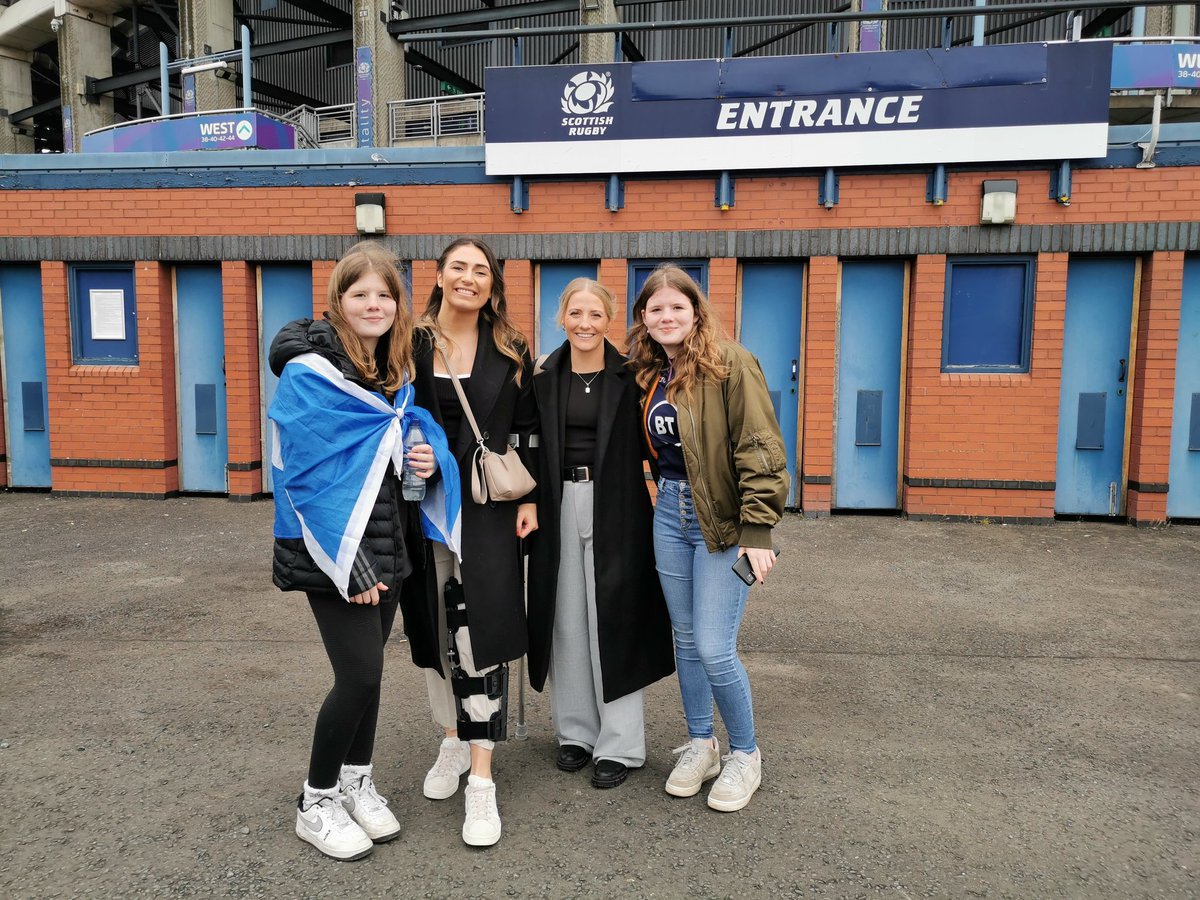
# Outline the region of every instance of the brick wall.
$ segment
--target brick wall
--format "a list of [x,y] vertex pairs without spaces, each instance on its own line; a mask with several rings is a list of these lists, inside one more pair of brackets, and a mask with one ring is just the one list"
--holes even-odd
[[[1073,172],[1072,205],[1062,206],[1048,197],[1049,171],[951,172],[945,206],[925,203],[926,174],[919,172],[842,174],[839,204],[828,211],[817,204],[817,176],[737,176],[735,205],[726,212],[714,208],[712,177],[626,180],[624,210],[605,210],[603,181],[532,182],[529,210],[518,216],[509,211],[508,185],[386,185],[389,230],[391,234],[450,235],[462,233],[463,208],[471,209],[471,234],[801,231],[840,229],[940,228],[978,225],[980,185],[985,178],[1018,179],[1018,223],[1061,224],[1189,221],[1200,194],[1200,168],[1162,166],[1152,169],[1089,169]],[[946,258],[932,253],[911,258],[901,465],[904,509],[914,515],[1027,519],[1053,516],[1059,391],[1068,253],[1038,253],[1031,370],[1021,375],[944,375],[940,367]],[[72,366],[66,264],[48,259],[43,265],[54,490],[111,491],[161,497],[179,489],[170,266],[136,260],[140,364],[134,367]],[[0,236],[32,237],[352,235],[355,186],[135,190],[4,191]],[[1145,256],[1138,313],[1131,427],[1129,516],[1144,522],[1165,517],[1172,391],[1184,255],[1160,251]],[[839,264],[834,256],[808,258],[801,372],[799,504],[807,515],[827,514],[832,504]],[[255,262],[223,261],[230,495],[247,500],[262,491],[262,446]],[[505,263],[510,314],[527,335],[534,332],[537,260],[511,259]],[[709,294],[722,327],[734,334],[738,315],[738,259],[726,255],[709,261]],[[620,347],[625,336],[628,259],[601,259],[598,276],[617,297],[618,311],[609,336]],[[433,259],[412,260],[413,306],[420,316],[436,277]],[[334,260],[314,260],[312,309],[320,317]]]
[[1137,320],[1136,348],[1133,372],[1133,398],[1129,466],[1128,516],[1136,521],[1159,522],[1166,519],[1168,473],[1174,396],[1176,351],[1180,321],[1184,259],[1182,253],[1156,252],[1143,265]]

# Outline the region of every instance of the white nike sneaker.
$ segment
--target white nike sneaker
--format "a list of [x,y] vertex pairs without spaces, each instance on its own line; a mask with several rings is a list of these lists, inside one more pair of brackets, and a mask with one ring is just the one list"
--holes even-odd
[[388,801],[379,794],[374,786],[371,765],[361,766],[343,766],[339,780],[342,804],[353,819],[374,843],[381,843],[396,839],[401,833],[401,827],[395,816],[388,808]]
[[423,787],[424,797],[435,800],[447,799],[456,793],[460,784],[461,776],[471,770],[470,744],[454,737],[444,739],[441,743],[438,756],[434,764],[425,777]]
[[298,798],[296,833],[299,838],[311,844],[324,854],[335,859],[346,861],[362,858],[371,853],[374,845],[366,833],[350,816],[340,801],[340,796],[337,791],[317,796],[307,792]]

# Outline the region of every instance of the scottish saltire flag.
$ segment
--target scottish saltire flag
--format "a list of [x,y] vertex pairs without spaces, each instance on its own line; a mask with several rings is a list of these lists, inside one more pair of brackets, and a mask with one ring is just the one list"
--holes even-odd
[[424,535],[443,543],[459,557],[461,545],[461,489],[458,469],[443,431],[429,412],[412,403],[414,389],[406,383],[390,405],[383,396],[347,380],[333,364],[316,353],[305,353],[287,362],[268,412],[273,430],[273,473],[276,497],[274,535],[280,538],[301,538],[318,567],[330,578],[343,597],[347,599],[351,567],[390,461],[399,472],[403,464],[403,435],[411,420],[416,420],[434,452],[442,477],[429,485],[420,509]]

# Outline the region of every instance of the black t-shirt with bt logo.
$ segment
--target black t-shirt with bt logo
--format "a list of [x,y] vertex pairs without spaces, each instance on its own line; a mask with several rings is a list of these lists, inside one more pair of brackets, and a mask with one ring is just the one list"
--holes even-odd
[[666,388],[673,373],[669,367],[659,378],[647,410],[646,423],[651,445],[657,456],[657,463],[660,476],[669,480],[684,481],[688,478],[681,446],[677,422],[677,408],[666,398]]

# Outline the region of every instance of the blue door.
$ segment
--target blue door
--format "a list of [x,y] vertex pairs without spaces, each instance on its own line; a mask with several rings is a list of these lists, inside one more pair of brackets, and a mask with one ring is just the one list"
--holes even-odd
[[9,484],[14,487],[51,487],[51,473],[46,360],[40,269],[36,266],[0,267],[0,308],[3,330],[3,366],[6,396],[9,473]]
[[1200,518],[1200,257],[1189,257],[1185,263],[1180,327],[1176,359],[1176,381],[1171,442],[1167,515],[1176,518]]
[[271,343],[278,332],[285,324],[300,318],[311,318],[314,314],[312,273],[310,265],[278,264],[263,264],[260,270],[261,366],[263,433],[263,453],[264,493],[273,492],[272,472],[270,463],[272,447],[270,430],[267,426],[266,413],[279,381],[269,368],[268,353]]
[[228,438],[226,400],[223,307],[221,269],[217,266],[179,266],[175,271],[179,387],[180,433],[179,461],[181,490],[192,492],[227,492]]
[[[633,323],[632,311],[638,295],[646,280],[656,267],[667,260],[654,260],[652,261],[638,261],[630,264],[630,276],[628,280],[629,289],[627,300],[627,327],[632,327]],[[707,279],[708,271],[707,262],[695,260],[669,260],[684,270],[700,287],[707,297],[708,285]]]
[[742,266],[741,291],[740,341],[759,359],[784,440],[792,483],[788,506],[795,506],[798,481],[797,452],[798,419],[805,268],[803,263],[747,263]]
[[558,348],[566,338],[565,332],[556,322],[561,295],[567,284],[575,278],[584,277],[595,280],[597,276],[597,264],[593,262],[556,262],[539,264],[536,351],[536,355],[548,354]]
[[898,487],[903,326],[905,312],[906,264],[902,261],[850,261],[841,265],[841,294],[838,339],[837,404],[833,505],[838,508],[869,509],[896,509],[899,505]]
[[1068,271],[1057,454],[1055,512],[1065,514],[1120,515],[1124,507],[1125,428],[1130,371],[1130,338],[1137,263],[1133,258],[1075,258],[1070,261]]

